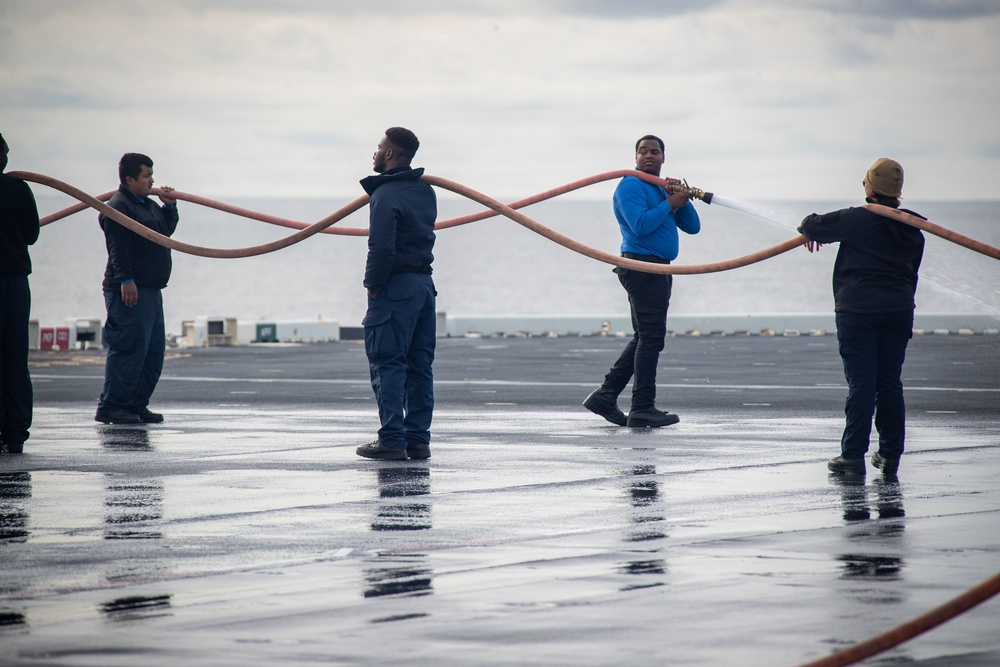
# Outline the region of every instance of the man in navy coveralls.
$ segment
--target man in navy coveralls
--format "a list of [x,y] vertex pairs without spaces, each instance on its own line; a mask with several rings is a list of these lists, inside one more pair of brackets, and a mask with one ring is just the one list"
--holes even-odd
[[[162,414],[151,411],[148,405],[161,373],[165,354],[165,332],[162,291],[167,285],[172,269],[170,250],[131,231],[102,213],[98,220],[104,232],[108,256],[103,286],[107,315],[104,331],[104,341],[108,348],[104,385],[94,420],[109,424],[159,423],[164,419]],[[154,180],[152,159],[140,153],[125,153],[119,163],[120,187],[108,202],[109,206],[148,228],[165,236],[171,236],[176,229],[179,217],[175,198],[170,196],[173,188],[161,187],[159,197],[163,207],[151,199]]]
[[394,127],[387,130],[373,157],[373,170],[378,174],[364,178],[360,183],[370,197],[370,220],[367,265],[363,284],[368,292],[368,308],[364,320],[366,354],[369,361],[372,387],[377,401],[381,426],[375,441],[357,448],[357,455],[375,459],[400,460],[430,458],[430,428],[434,403],[432,365],[435,353],[436,329],[435,287],[431,277],[435,237],[434,228],[437,212],[435,192],[421,179],[424,169],[411,169],[410,164],[419,146],[418,138],[406,128]]

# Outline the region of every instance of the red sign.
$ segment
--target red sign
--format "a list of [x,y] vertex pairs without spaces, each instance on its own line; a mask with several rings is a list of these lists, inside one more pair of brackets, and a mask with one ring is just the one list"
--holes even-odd
[[40,329],[40,350],[51,350],[55,342],[55,330],[50,327],[44,327]]

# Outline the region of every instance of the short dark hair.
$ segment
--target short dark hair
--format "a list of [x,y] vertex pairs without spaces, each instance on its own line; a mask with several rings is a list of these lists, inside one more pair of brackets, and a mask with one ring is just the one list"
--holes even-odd
[[153,165],[152,159],[143,154],[137,153],[125,153],[120,160],[119,165],[119,176],[121,184],[125,184],[127,177],[137,178],[141,172],[142,166],[146,166],[152,169]]
[[413,132],[405,128],[399,127],[391,127],[385,131],[386,138],[399,150],[401,158],[407,162],[413,158],[419,147],[419,140]]
[[892,208],[899,208],[901,204],[900,198],[887,196],[873,191],[872,195],[868,199],[870,202]]
[[646,140],[655,140],[659,144],[661,152],[665,152],[665,145],[663,140],[656,136],[649,134],[651,135],[646,135],[637,140],[635,147],[635,151],[637,152],[640,144]]
[[3,137],[1,133],[0,136],[0,148],[5,147],[9,148],[6,141]]

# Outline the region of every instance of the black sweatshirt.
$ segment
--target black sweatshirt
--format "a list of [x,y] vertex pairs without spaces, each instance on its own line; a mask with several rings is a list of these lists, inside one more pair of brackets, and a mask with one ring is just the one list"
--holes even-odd
[[[120,289],[122,282],[132,278],[138,288],[165,288],[171,273],[172,265],[170,250],[134,233],[105,215],[101,214],[98,221],[104,231],[108,255],[108,259],[103,285],[104,291],[116,291]],[[154,231],[166,236],[171,236],[176,228],[179,216],[176,206],[162,207],[148,197],[142,202],[124,186],[120,187],[108,202],[109,206]]]
[[[914,297],[924,246],[924,237],[920,230],[906,224],[874,213],[866,209],[853,207],[820,215],[812,213],[802,221],[799,231],[809,239],[821,243],[839,242],[840,246],[833,271],[833,286],[836,312],[869,313],[888,313],[913,310],[915,306]],[[922,218],[919,214],[902,209],[908,213]]]
[[27,183],[0,173],[0,277],[27,275],[31,274],[31,263],[27,246],[35,243],[39,235],[39,219],[34,198]]

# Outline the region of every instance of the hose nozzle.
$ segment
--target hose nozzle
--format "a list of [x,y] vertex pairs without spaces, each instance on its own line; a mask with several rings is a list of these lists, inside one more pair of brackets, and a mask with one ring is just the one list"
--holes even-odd
[[690,186],[684,178],[679,184],[673,186],[671,190],[671,194],[680,192],[684,193],[689,197],[693,199],[699,199],[703,201],[707,204],[711,204],[713,193],[704,191],[700,189]]

